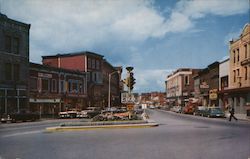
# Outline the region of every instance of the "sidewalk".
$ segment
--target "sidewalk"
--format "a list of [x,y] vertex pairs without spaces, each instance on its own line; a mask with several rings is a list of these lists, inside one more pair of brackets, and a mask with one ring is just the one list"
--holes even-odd
[[[246,114],[234,114],[235,117],[240,120],[249,121],[250,123],[250,117],[247,117]],[[225,113],[225,115],[228,119],[230,115],[230,113]]]

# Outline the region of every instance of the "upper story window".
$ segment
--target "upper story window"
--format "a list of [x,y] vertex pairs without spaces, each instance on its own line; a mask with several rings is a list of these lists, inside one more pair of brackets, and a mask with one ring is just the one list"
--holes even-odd
[[5,66],[5,80],[12,80],[12,67],[11,63],[6,63]]
[[30,77],[30,89],[33,90],[37,90],[38,87],[37,82],[37,78],[35,77]]
[[49,91],[49,79],[43,78],[42,81],[42,91],[45,92]]
[[235,50],[233,50],[233,54],[234,58],[233,56],[234,62],[235,64],[236,60],[236,55]]
[[248,55],[246,54],[248,54],[247,49],[247,44],[244,45],[245,55],[245,57],[246,59]]
[[233,70],[233,81],[236,82],[236,72],[237,71]]
[[56,92],[57,90],[57,83],[56,79],[52,79],[52,92]]
[[13,75],[15,76],[13,76],[15,81],[21,80],[20,79],[20,65],[18,64],[14,64],[13,71]]
[[10,53],[11,51],[11,36],[7,35],[5,37],[5,51]]
[[249,79],[248,78],[248,70],[246,65],[245,70],[245,80]]
[[96,60],[96,69],[100,69],[100,61],[98,60]]
[[4,48],[5,46],[4,50],[9,53],[19,54],[20,46],[20,39],[17,37],[12,37],[9,35],[5,35],[5,39],[4,40],[5,44]]
[[92,59],[92,69],[95,69],[95,59]]
[[185,85],[189,85],[189,76],[184,76],[184,81]]
[[13,53],[15,54],[19,54],[19,47],[20,43],[19,38],[13,38]]
[[89,59],[88,57],[88,68],[92,68],[91,61],[90,57]]
[[239,56],[240,52],[239,54],[239,49],[237,49],[237,62],[239,62],[240,58],[240,54]]

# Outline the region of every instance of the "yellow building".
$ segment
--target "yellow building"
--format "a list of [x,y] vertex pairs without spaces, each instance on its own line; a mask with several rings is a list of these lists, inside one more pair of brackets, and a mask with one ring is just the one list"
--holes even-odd
[[247,114],[247,110],[249,110],[248,114],[249,112],[250,114],[250,24],[246,24],[241,34],[238,39],[230,41],[230,47],[229,45],[230,50],[229,79],[229,87],[227,91],[224,92],[228,94],[229,100],[229,105],[234,107],[237,115],[245,115]]

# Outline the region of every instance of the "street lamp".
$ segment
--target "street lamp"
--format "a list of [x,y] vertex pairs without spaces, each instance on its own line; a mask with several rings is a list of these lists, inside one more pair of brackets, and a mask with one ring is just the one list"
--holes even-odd
[[118,70],[110,73],[109,74],[109,84],[108,97],[108,109],[111,110],[111,76],[114,74],[120,72]]

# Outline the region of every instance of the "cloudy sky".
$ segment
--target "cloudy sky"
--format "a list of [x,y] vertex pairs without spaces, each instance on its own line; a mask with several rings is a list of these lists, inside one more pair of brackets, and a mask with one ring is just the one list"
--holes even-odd
[[30,24],[31,24],[30,37],[30,62],[41,63],[41,55],[47,55],[80,51],[92,51],[104,55],[107,60],[115,66],[120,65],[124,67],[132,65],[135,69],[136,84],[135,89],[136,92],[163,91],[165,90],[164,82],[168,74],[175,69],[182,67],[203,68],[215,61],[219,61],[228,56],[228,41],[233,38],[237,38],[245,24],[249,21],[249,0],[0,0],[1,8],[1,12],[10,18]]

